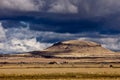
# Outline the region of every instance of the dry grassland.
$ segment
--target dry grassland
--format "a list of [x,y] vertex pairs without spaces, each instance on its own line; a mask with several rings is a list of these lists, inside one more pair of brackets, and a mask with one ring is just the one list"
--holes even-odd
[[[106,60],[98,59],[74,59],[76,60],[70,59],[72,60],[68,59],[50,59],[29,57],[25,58],[26,57],[1,57],[0,60],[1,64],[0,65],[0,80],[120,80],[120,64],[118,63],[108,63],[112,61],[115,62],[119,62],[119,60],[118,58],[114,60],[115,59],[104,59]],[[50,62],[54,62],[54,61],[58,63],[56,64],[49,64]],[[99,61],[101,61],[104,63],[99,63]],[[96,63],[90,63],[94,61]],[[63,63],[61,62],[69,62],[67,63]],[[85,63],[80,63],[80,62],[84,62]],[[110,65],[112,65],[111,69],[110,66]],[[108,61],[107,63],[105,62]],[[89,63],[86,63],[87,62]]]
[[33,68],[28,68],[30,69],[0,69],[0,80],[21,80],[19,79],[24,80],[43,80],[41,79],[47,80],[51,80],[49,79],[54,80],[120,80],[120,68],[35,68],[37,69]]

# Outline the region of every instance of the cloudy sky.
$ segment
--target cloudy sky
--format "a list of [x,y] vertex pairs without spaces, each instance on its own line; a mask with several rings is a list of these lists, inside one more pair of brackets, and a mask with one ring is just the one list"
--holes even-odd
[[8,53],[25,52],[37,50],[42,50],[49,46],[50,46],[54,43],[61,41],[74,39],[78,39],[89,40],[97,42],[101,44],[105,47],[112,50],[119,51],[120,51],[120,0],[0,0],[0,53]]

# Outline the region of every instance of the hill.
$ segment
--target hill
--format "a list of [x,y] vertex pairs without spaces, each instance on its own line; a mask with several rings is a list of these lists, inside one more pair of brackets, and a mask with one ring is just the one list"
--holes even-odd
[[98,56],[96,57],[102,56],[106,56],[115,55],[113,54],[114,52],[103,47],[99,44],[91,41],[76,40],[68,40],[70,41],[65,41],[56,43],[50,47],[42,51],[38,51],[30,52],[35,55],[40,55],[46,57],[93,57]]

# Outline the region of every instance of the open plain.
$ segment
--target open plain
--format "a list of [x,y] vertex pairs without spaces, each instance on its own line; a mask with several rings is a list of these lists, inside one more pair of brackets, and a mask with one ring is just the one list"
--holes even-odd
[[1,54],[0,57],[0,80],[120,80],[120,54],[104,48],[101,45],[94,42],[87,41],[83,41],[71,40],[72,41],[59,42],[48,48],[43,51],[36,51],[24,53],[16,54]]
[[[111,60],[110,62],[100,62],[98,57],[98,62],[94,61],[94,62],[89,60],[94,60],[90,58],[80,59],[61,59],[51,58],[53,59],[47,58],[43,58],[25,57],[3,57],[1,58],[0,59],[0,80],[34,80],[84,80],[82,79],[87,80],[120,80],[120,64]],[[104,61],[106,59],[102,60]],[[96,59],[97,61],[97,58]]]

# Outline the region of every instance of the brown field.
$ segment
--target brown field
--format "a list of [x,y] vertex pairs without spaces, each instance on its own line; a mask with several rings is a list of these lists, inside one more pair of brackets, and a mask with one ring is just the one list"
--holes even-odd
[[[73,59],[63,59],[49,58],[31,57],[1,57],[0,60],[0,80],[120,80],[120,69],[119,58],[113,59],[115,58],[91,58]],[[58,63],[54,63],[50,64],[50,62],[56,62]],[[67,62],[68,63],[63,63],[63,62]],[[112,67],[109,66],[112,65]]]
[[42,62],[47,63],[52,61],[61,62],[67,61],[68,62],[120,62],[120,57],[119,56],[117,57],[96,57],[98,58],[94,57],[82,57],[79,59],[73,59],[67,58],[69,59],[61,58],[63,59],[59,58],[49,58],[35,57],[0,57],[0,62],[8,62],[12,63],[25,62],[31,63],[32,62]]
[[43,80],[41,79],[46,80],[120,80],[120,68],[31,68],[25,69],[25,68],[14,69],[10,68],[12,69],[0,69],[0,80],[21,80],[19,79],[26,80]]

